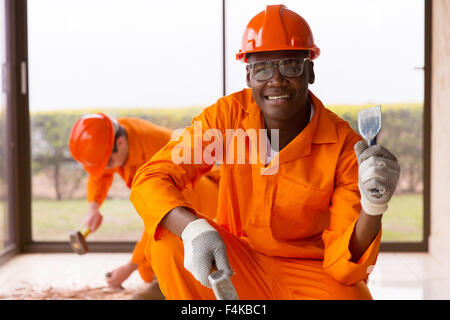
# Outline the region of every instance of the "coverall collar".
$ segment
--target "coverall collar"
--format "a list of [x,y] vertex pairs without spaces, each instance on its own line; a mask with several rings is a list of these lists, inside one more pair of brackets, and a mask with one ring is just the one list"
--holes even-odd
[[137,134],[135,133],[134,128],[130,126],[129,127],[127,123],[123,122],[122,122],[118,118],[119,124],[123,127],[127,134],[128,142],[128,155],[127,159],[125,163],[122,167],[129,166],[140,166],[142,163],[142,161],[139,154],[135,152],[129,152],[132,150],[139,150],[140,148],[138,139],[136,139]]
[[[335,124],[329,116],[327,111],[320,100],[309,90],[310,101],[315,106],[315,114],[307,126],[284,148],[280,151],[276,157],[279,157],[279,164],[283,163],[298,159],[298,158],[307,156],[311,154],[311,148],[312,144],[337,143],[337,129]],[[258,130],[265,128],[263,116],[261,111],[254,100],[250,89],[245,89],[244,101],[239,101],[248,115],[242,120],[243,130],[254,129]],[[259,165],[263,165],[264,161],[259,160]]]

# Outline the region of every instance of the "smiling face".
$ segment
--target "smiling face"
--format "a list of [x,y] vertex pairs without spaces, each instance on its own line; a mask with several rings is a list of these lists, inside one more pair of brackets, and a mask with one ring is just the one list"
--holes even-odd
[[[312,84],[315,78],[313,68],[313,63],[307,59],[304,63],[303,73],[298,77],[292,78],[283,76],[280,72],[278,64],[274,66],[273,75],[269,80],[259,81],[254,78],[249,67],[247,65],[247,85],[252,89],[252,93],[255,100],[262,112],[266,121],[285,122],[283,121],[291,120],[298,115],[302,108],[306,108],[308,104],[308,84]],[[276,51],[272,52],[252,53],[248,59],[249,63],[265,61],[269,61],[298,58],[302,60],[309,57],[308,51]]]

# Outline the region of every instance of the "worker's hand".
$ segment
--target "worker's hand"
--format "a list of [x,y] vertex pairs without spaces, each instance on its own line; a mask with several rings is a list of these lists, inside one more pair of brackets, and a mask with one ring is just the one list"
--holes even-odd
[[131,261],[126,264],[119,267],[118,267],[105,275],[105,279],[108,284],[111,288],[121,288],[122,283],[138,268],[138,265],[137,265]]
[[208,277],[212,270],[212,266],[214,261],[217,270],[223,270],[231,275],[233,272],[229,263],[224,242],[218,232],[204,219],[198,219],[191,222],[186,226],[181,235],[184,246],[184,267],[203,285],[207,287],[211,287],[209,283]]
[[371,215],[381,215],[388,209],[388,203],[392,196],[396,188],[400,172],[400,167],[396,158],[393,154],[381,145],[375,145],[368,147],[365,141],[359,141],[354,146],[354,148],[359,166],[359,187],[361,194],[361,204],[364,211]]
[[100,226],[102,222],[103,218],[99,210],[99,206],[98,203],[94,202],[90,202],[89,204],[88,211],[84,223],[85,227],[90,229],[92,233],[93,232],[96,231]]

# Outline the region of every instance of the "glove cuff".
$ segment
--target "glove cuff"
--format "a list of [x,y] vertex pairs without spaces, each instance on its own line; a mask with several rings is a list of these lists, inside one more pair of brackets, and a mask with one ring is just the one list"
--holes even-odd
[[183,231],[181,235],[181,237],[183,241],[184,242],[188,241],[192,239],[196,236],[202,233],[209,231],[216,231],[207,221],[206,219],[196,219],[188,224]]
[[361,198],[361,205],[363,209],[367,214],[375,216],[380,215],[381,215],[388,209],[388,205],[387,203],[383,204],[374,204],[367,200],[366,198],[362,193]]

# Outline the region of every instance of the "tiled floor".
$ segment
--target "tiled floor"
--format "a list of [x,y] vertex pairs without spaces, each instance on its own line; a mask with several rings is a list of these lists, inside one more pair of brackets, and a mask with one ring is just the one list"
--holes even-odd
[[[36,290],[44,290],[49,287],[75,290],[88,287],[102,287],[106,285],[104,278],[105,273],[126,262],[130,258],[130,254],[93,253],[83,256],[79,256],[72,254],[26,254],[17,256],[0,267],[0,296],[8,297],[9,294],[32,287]],[[369,284],[374,299],[400,300],[419,299],[450,299],[450,275],[449,268],[440,263],[433,257],[427,254],[419,253],[380,253],[377,263],[370,277]],[[132,291],[142,286],[142,281],[136,271],[123,285],[128,290]]]
[[369,279],[369,284],[374,299],[399,300],[437,300],[439,299],[450,300],[450,276],[449,267],[441,263],[434,257],[428,254],[420,253],[380,253],[377,263]]
[[[119,266],[126,263],[131,258],[131,254],[103,253],[92,253],[81,256],[70,253],[64,254],[25,254],[16,256],[1,266],[0,267],[0,298],[13,298],[18,296],[26,298],[36,296],[47,296],[44,294],[36,294],[42,292],[48,292],[49,288],[52,288],[53,296],[55,291],[71,290],[74,292],[79,292],[87,288],[98,288],[104,290],[108,288],[104,277],[105,273],[110,271]],[[127,289],[125,294],[121,295],[125,297],[131,296],[132,292],[140,288],[144,284],[136,271],[123,283],[123,287]]]

